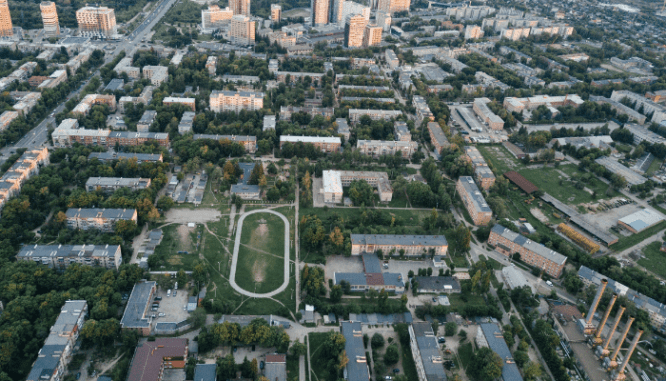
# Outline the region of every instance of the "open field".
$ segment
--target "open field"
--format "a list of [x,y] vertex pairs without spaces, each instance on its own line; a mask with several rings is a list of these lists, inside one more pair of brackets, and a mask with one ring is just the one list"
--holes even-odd
[[506,172],[519,169],[524,168],[524,164],[513,156],[503,145],[477,145],[476,147],[488,163],[492,164],[496,172],[501,175]]
[[[571,165],[562,165],[557,168],[547,167],[531,169],[524,169],[517,171],[528,180],[535,184],[539,189],[543,190],[562,202],[571,205],[577,205],[583,203],[593,202],[596,200],[591,193],[583,189],[576,189],[573,185],[559,170],[570,176],[577,171],[577,168]],[[597,198],[605,198],[608,187],[610,186],[593,177],[591,180],[585,183],[585,186],[597,194]],[[614,195],[612,190],[610,197]]]
[[308,340],[310,344],[310,363],[312,368],[311,372],[315,376],[311,378],[317,380],[326,380],[330,379],[329,374],[329,370],[327,369],[327,365],[330,359],[324,355],[324,344],[329,333],[312,332],[308,334]]
[[666,277],[666,253],[661,251],[660,252],[661,242],[659,241],[655,242],[652,242],[643,249],[643,255],[647,258],[638,259],[638,264],[649,270],[654,273],[662,277]]
[[[194,262],[197,258],[195,243],[197,239],[197,233],[201,229],[193,228],[189,228],[184,224],[172,224],[162,228],[164,236],[162,242],[156,247],[154,255],[164,258],[164,267],[158,270],[192,270]],[[177,252],[186,252],[189,254],[179,253]]]

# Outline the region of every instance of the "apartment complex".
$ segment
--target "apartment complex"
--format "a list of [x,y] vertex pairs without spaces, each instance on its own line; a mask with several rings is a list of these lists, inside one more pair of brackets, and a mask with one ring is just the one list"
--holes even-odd
[[240,144],[245,148],[246,152],[251,153],[255,153],[257,144],[256,136],[241,135],[224,135],[202,134],[194,134],[193,137],[194,140],[203,139],[209,139],[217,141],[228,141]]
[[113,232],[116,222],[121,221],[132,221],[137,222],[137,213],[136,209],[109,209],[87,208],[69,208],[66,213],[66,221],[68,228],[84,230],[96,229],[105,232]]
[[399,255],[404,251],[404,256],[415,256],[428,255],[434,253],[434,255],[446,255],[448,246],[445,236],[441,235],[407,235],[365,234],[351,234],[352,251],[352,255],[359,255],[363,253],[375,253],[380,249],[384,255]]
[[411,141],[391,141],[369,140],[357,140],[357,148],[362,154],[377,157],[384,155],[394,155],[400,152],[404,158],[410,157],[418,148],[418,143]]
[[11,123],[12,122],[19,117],[19,113],[15,111],[4,111],[0,116],[0,131],[3,131],[8,128],[8,127]]
[[31,261],[59,270],[63,270],[71,265],[76,263],[82,265],[100,267],[117,270],[122,263],[121,249],[119,245],[87,245],[29,245],[22,247],[16,256],[16,260]]
[[338,137],[323,137],[305,136],[301,136],[281,135],[280,138],[280,148],[282,148],[285,143],[295,144],[299,143],[308,144],[312,144],[314,147],[319,149],[323,152],[336,152],[340,150],[341,144],[341,139]]
[[133,178],[111,177],[92,177],[87,180],[85,187],[87,192],[101,191],[107,193],[111,193],[122,188],[128,188],[133,191],[147,189],[151,184],[151,178]]
[[502,130],[504,126],[504,121],[497,115],[488,107],[488,103],[490,103],[490,99],[486,98],[475,98],[473,105],[473,109],[478,116],[493,130]]
[[397,118],[398,116],[403,115],[403,112],[399,110],[387,110],[365,109],[349,109],[349,117],[351,121],[355,123],[359,121],[362,116],[367,115],[373,120],[388,120],[393,118]]
[[559,111],[555,107],[568,106],[578,107],[585,102],[577,95],[575,93],[562,96],[558,96],[538,95],[533,97],[519,98],[508,97],[504,99],[503,106],[510,112],[521,112],[524,110],[530,110],[535,109],[542,105],[546,106],[552,112],[558,113]]
[[365,28],[363,42],[363,47],[367,47],[378,46],[381,44],[382,38],[382,34],[383,30],[381,26],[367,24]]
[[40,5],[41,14],[43,22],[44,30],[45,35],[50,37],[57,36],[60,34],[59,22],[55,3],[51,1],[43,1]]
[[86,6],[76,11],[76,17],[80,33],[85,36],[96,37],[111,37],[117,34],[116,18],[114,10],[106,7],[98,7]]
[[214,112],[223,112],[227,111],[240,112],[241,110],[256,111],[263,109],[263,103],[264,93],[260,92],[235,91],[221,90],[212,90],[210,97],[210,109]]
[[394,124],[394,136],[395,140],[408,142],[412,141],[412,136],[406,122],[400,121],[395,121]]
[[442,357],[436,335],[430,322],[413,322],[408,328],[410,336],[410,345],[414,360],[418,376],[419,381],[446,381],[447,379],[444,369]]
[[165,97],[162,102],[165,105],[181,104],[191,108],[192,111],[196,112],[196,102],[195,98],[170,97]]
[[157,289],[157,283],[154,281],[140,281],[134,285],[122,317],[120,323],[121,330],[131,330],[136,331],[143,336],[147,336],[151,333],[153,321],[148,314],[150,311],[150,307]]
[[493,173],[488,166],[485,160],[479,151],[475,146],[465,146],[464,149],[467,158],[472,164],[475,173],[474,176],[477,183],[486,191],[490,189],[494,184],[496,179]]
[[217,67],[217,56],[210,55],[207,59],[205,66],[207,70],[211,76],[215,76],[216,75]]
[[44,166],[49,164],[49,152],[46,148],[25,151],[21,156],[0,178],[0,210],[8,200],[12,197],[19,194],[23,186],[29,178],[39,173],[40,169]]
[[324,25],[328,24],[329,20],[330,0],[311,0],[311,18],[312,26],[317,26]]
[[67,70],[56,70],[50,75],[42,82],[37,86],[40,89],[53,88],[67,80]]
[[611,99],[618,102],[622,102],[626,98],[634,105],[633,107],[637,110],[642,108],[644,116],[652,114],[651,122],[658,123],[666,120],[666,106],[656,103],[649,99],[641,95],[625,90],[614,90],[611,95]]
[[390,202],[392,198],[393,192],[388,176],[385,172],[359,171],[348,171],[326,170],[322,172],[323,187],[320,191],[324,194],[324,203],[339,203],[343,201],[343,187],[349,187],[353,181],[362,180],[366,182],[377,189],[380,198],[380,202]]
[[349,381],[370,381],[368,361],[365,354],[365,348],[363,342],[362,326],[361,322],[343,321],[340,328],[345,340],[345,353],[348,360],[345,367],[346,379]]
[[88,312],[87,302],[84,300],[68,300],[62,307],[59,315],[54,324],[50,329],[45,341],[27,377],[26,381],[59,381],[63,379],[68,365],[71,360],[72,354]]
[[138,97],[128,96],[122,96],[118,103],[118,108],[121,113],[124,113],[126,105],[131,104],[135,106],[139,104],[147,105],[152,99],[153,87],[151,86],[145,86],[142,91]]
[[383,11],[387,12],[391,14],[398,12],[405,11],[409,11],[411,3],[411,0],[378,0],[377,7],[377,11]]
[[9,37],[13,36],[13,26],[10,12],[8,4],[8,0],[0,0],[0,37]]
[[125,57],[118,62],[114,68],[115,73],[126,73],[130,78],[137,79],[140,77],[140,68],[132,66],[132,57]]
[[188,357],[188,338],[157,338],[153,341],[140,342],[137,346],[127,376],[127,381],[162,381],[165,375],[165,369],[180,369],[184,368]]
[[[233,16],[231,20],[229,32],[229,38],[232,42],[236,44],[249,45],[254,44],[255,40],[255,23],[251,21],[250,17],[243,15],[239,14]],[[247,0],[247,1],[249,5],[249,0]],[[244,1],[246,0],[239,0]]]
[[194,112],[188,111],[189,112],[184,112],[178,125],[178,131],[180,135],[186,134],[192,132],[193,122],[194,122],[195,114]]
[[480,26],[476,25],[467,25],[465,28],[465,32],[464,37],[466,40],[469,39],[476,39],[481,38],[484,36],[484,32],[482,28]]
[[282,9],[281,5],[277,4],[271,4],[271,20],[273,23],[277,23],[281,22],[282,13]]
[[205,33],[211,33],[220,28],[226,23],[230,21],[233,16],[233,11],[228,7],[223,9],[216,5],[209,5],[208,9],[202,10],[202,31]]
[[449,149],[450,145],[440,125],[436,122],[429,122],[427,125],[431,142],[433,145],[437,154],[441,154],[442,149]]
[[251,16],[251,0],[229,0],[229,7],[232,11],[234,15],[243,15],[249,17]]
[[160,146],[169,147],[169,142],[168,133],[141,132],[123,131],[112,131],[108,129],[91,130],[80,128],[77,119],[66,119],[52,132],[52,139],[54,147],[68,147],[76,143],[87,145],[97,145],[109,147],[114,147],[116,143],[122,146],[133,146],[140,145],[146,142],[156,141]]
[[365,31],[368,21],[363,15],[359,14],[351,14],[346,17],[345,24],[345,46],[352,48],[357,47],[363,47],[364,37]]
[[149,132],[150,127],[154,121],[157,115],[157,111],[155,110],[146,110],[142,115],[141,119],[137,122],[137,132]]
[[77,115],[88,115],[91,109],[95,105],[107,105],[112,112],[116,110],[116,99],[115,95],[88,94],[83,99],[72,111],[73,114]]
[[494,246],[497,251],[507,256],[518,253],[522,261],[536,268],[541,269],[549,275],[556,278],[560,276],[566,262],[567,257],[531,240],[526,237],[500,225],[496,224],[491,230],[488,243]]
[[471,176],[461,176],[456,184],[456,188],[461,198],[475,225],[487,225],[492,217],[492,211],[488,205],[476,184]]
[[88,157],[89,161],[94,158],[102,162],[109,163],[118,160],[135,160],[139,164],[146,162],[153,163],[163,162],[163,156],[161,153],[155,154],[127,153],[121,152],[105,151],[107,152],[91,152]]
[[143,66],[143,75],[145,79],[150,79],[153,86],[159,86],[168,79],[168,68],[164,66],[148,66]]

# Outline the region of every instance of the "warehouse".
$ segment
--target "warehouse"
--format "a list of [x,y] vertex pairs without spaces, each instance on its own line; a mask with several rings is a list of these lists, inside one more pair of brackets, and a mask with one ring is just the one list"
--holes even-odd
[[617,221],[619,225],[625,228],[633,233],[638,233],[646,229],[655,225],[664,220],[664,219],[660,214],[655,211],[651,209],[643,209],[622,218]]

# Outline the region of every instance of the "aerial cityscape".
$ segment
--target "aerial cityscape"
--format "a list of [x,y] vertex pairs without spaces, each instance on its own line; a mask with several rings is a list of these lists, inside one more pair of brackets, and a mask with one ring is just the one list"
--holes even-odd
[[666,381],[666,0],[599,1],[481,0],[456,2],[423,0],[98,0],[0,0],[0,213],[0,381]]

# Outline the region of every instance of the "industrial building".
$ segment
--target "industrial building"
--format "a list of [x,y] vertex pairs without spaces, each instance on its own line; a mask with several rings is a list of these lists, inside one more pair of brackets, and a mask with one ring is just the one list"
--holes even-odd
[[664,220],[661,214],[651,209],[643,209],[622,218],[617,221],[619,225],[625,228],[633,233],[638,233],[655,225],[659,223]]
[[363,253],[376,253],[379,249],[386,255],[397,255],[403,251],[405,256],[420,256],[433,254],[436,255],[446,255],[448,247],[446,237],[442,235],[398,235],[376,234],[351,234],[352,251],[352,255],[359,255]]
[[474,182],[473,178],[469,176],[460,176],[456,185],[456,188],[472,219],[475,225],[487,225],[490,221],[492,217],[492,211],[486,202],[478,187]]
[[110,209],[88,208],[69,208],[66,213],[66,223],[68,228],[84,230],[96,229],[105,232],[113,232],[117,221],[133,221],[137,224],[137,213],[136,209]]
[[71,265],[75,263],[86,266],[103,267],[109,269],[118,269],[122,263],[121,249],[119,245],[87,245],[29,245],[22,247],[16,256],[16,260],[31,261],[59,270],[63,270]]

